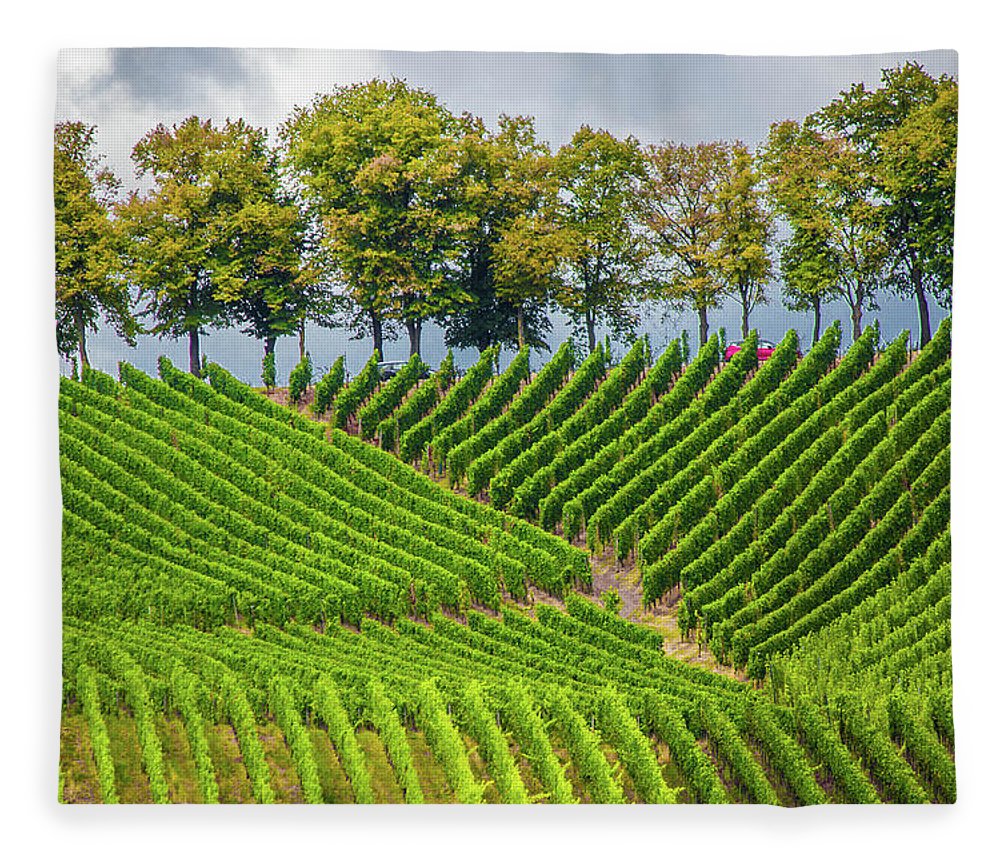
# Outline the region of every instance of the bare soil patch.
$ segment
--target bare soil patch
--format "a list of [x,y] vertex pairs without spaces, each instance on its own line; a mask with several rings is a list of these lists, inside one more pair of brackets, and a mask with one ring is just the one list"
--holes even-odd
[[[579,592],[598,605],[603,605],[601,595],[610,588],[616,588],[621,599],[620,617],[649,627],[664,636],[664,652],[671,657],[743,681],[747,680],[744,674],[717,662],[710,651],[693,639],[684,637],[677,620],[677,608],[683,593],[679,586],[672,589],[652,606],[644,607],[641,576],[632,557],[620,563],[613,547],[609,547],[599,554],[591,555],[593,578],[592,593]],[[583,547],[583,539],[576,539],[573,544]]]
[[[260,393],[279,405],[284,406],[291,406],[288,388],[274,388],[269,390],[265,389],[255,389]],[[296,408],[302,414],[308,417],[315,417],[309,407],[310,407],[314,399],[314,389],[311,387],[306,389],[301,398],[300,402]]]

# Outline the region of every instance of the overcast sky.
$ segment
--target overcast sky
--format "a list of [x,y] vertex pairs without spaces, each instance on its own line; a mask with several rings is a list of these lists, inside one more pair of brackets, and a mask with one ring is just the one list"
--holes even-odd
[[[754,57],[697,55],[338,51],[333,50],[155,49],[68,49],[59,53],[55,120],[80,120],[98,125],[98,148],[127,187],[136,187],[129,153],[136,140],[159,122],[171,125],[193,114],[219,122],[238,117],[275,131],[292,109],[337,85],[394,75],[435,93],[453,113],[469,111],[492,123],[500,113],[533,115],[539,135],[555,147],[567,142],[581,123],[640,138],[643,143],[740,139],[753,147],[765,137],[771,122],[801,118],[827,104],[855,81],[876,89],[882,70],[915,59],[932,75],[958,75],[956,52],[942,51],[824,57]],[[133,351],[105,331],[93,339],[90,356],[96,365],[111,372],[120,357],[154,370],[156,356],[164,352],[183,364],[186,344],[144,337]],[[260,346],[232,331],[215,333],[206,339],[204,351],[248,381],[259,382]],[[363,364],[370,343],[348,341],[344,332],[309,331],[308,344],[316,365],[323,367],[345,352],[352,370]],[[766,338],[777,339],[793,325],[808,343],[811,317],[783,311],[775,286],[771,306],[757,310],[751,320]],[[917,326],[915,307],[886,295],[879,316],[886,336]],[[643,322],[658,348],[683,330],[698,331],[693,313],[665,320],[656,312]],[[739,331],[739,307],[731,302],[710,316],[711,327],[725,326],[731,335]],[[444,353],[439,330],[430,325],[424,335],[424,356],[434,365]],[[279,377],[286,377],[297,352],[293,340],[285,337],[278,345]],[[849,333],[847,309],[832,305],[824,309],[825,323],[839,317]],[[405,339],[387,346],[387,358],[404,357]],[[472,351],[457,355],[461,365],[475,360]],[[566,326],[559,320],[553,340],[566,336]],[[943,313],[932,307],[933,325]]]

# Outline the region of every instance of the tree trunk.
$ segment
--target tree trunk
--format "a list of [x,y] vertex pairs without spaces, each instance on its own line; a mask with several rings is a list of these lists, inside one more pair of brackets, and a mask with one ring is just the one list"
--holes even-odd
[[306,326],[305,318],[302,318],[299,322],[298,334],[299,348],[299,355],[300,361],[304,359],[306,350],[305,346]]
[[524,311],[523,306],[518,305],[517,310],[517,333],[519,350],[524,348],[525,344],[525,330]]
[[918,306],[918,311],[920,326],[920,348],[925,349],[931,338],[928,303],[922,282],[922,274],[918,269],[915,273],[914,287]]
[[855,342],[861,337],[862,331],[862,316],[861,301],[860,299],[855,303],[851,303],[851,313],[853,333],[853,338]]
[[749,318],[750,310],[748,301],[742,301],[742,338],[745,339],[749,336]]
[[376,311],[370,311],[369,314],[372,327],[373,345],[373,352],[378,354],[380,361],[383,357],[383,330],[381,318]]
[[589,352],[593,353],[596,347],[595,320],[594,310],[588,309],[585,312],[585,318],[588,337]]
[[274,353],[275,349],[276,341],[276,336],[269,336],[264,339],[264,353],[265,357],[270,354]]
[[821,300],[818,295],[812,297],[814,320],[813,339],[812,344],[816,345],[821,337]]
[[200,378],[202,374],[199,335],[200,331],[196,328],[189,332],[189,369],[192,374]]
[[707,313],[707,307],[698,307],[699,325],[699,345],[704,346],[707,342],[709,331]]
[[422,320],[406,320],[405,325],[408,334],[410,347],[409,357],[416,355],[419,356],[420,352],[420,345],[422,329]]
[[89,367],[89,361],[86,350],[86,327],[83,318],[82,310],[78,308],[74,312],[74,320],[77,332],[78,342],[78,347],[81,371],[85,367]]

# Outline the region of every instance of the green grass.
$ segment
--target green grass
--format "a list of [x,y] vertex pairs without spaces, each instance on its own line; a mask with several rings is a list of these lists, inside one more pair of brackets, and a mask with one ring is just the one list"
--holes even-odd
[[566,776],[572,787],[574,795],[583,803],[588,803],[592,802],[586,786],[575,764],[572,760],[561,736],[556,728],[552,727],[549,731],[550,742],[554,754],[563,768]]
[[219,787],[219,803],[253,803],[252,788],[240,754],[238,744],[232,728],[229,724],[206,726],[206,736]]
[[115,783],[120,803],[152,803],[152,798],[148,778],[142,766],[141,750],[133,717],[120,715],[104,715],[108,733],[115,773]]
[[616,782],[620,785],[628,803],[635,803],[640,802],[637,797],[636,790],[632,780],[625,767],[620,761],[616,752],[611,745],[606,742],[602,741],[600,747],[611,768],[612,773]]
[[455,799],[443,768],[435,757],[422,733],[407,727],[407,738],[424,797],[425,803],[454,803]]
[[271,775],[271,783],[277,803],[298,803],[305,802],[298,774],[288,746],[282,733],[276,724],[268,723],[258,727],[258,734]]
[[728,766],[716,754],[711,743],[703,738],[698,740],[699,745],[714,765],[725,790],[728,802],[732,804],[742,803],[743,801],[736,779]]
[[540,795],[544,794],[545,790],[534,771],[531,764],[521,752],[516,742],[511,738],[510,743],[511,752],[529,797],[534,803],[537,797],[539,802],[550,802],[546,799],[542,799]]
[[171,803],[199,803],[201,800],[194,761],[183,722],[176,718],[166,718],[159,714],[156,718],[156,729],[162,746],[164,769]]
[[60,758],[59,771],[62,783],[62,803],[100,803],[101,798],[96,767],[94,760],[86,719],[76,707],[64,712],[60,728]]
[[315,759],[324,801],[328,803],[354,803],[354,796],[347,775],[325,730],[312,726],[308,730],[313,746]]
[[679,767],[671,758],[668,744],[657,738],[651,743],[666,784],[670,789],[682,789],[677,800],[682,803],[690,803],[694,802]]
[[403,798],[402,792],[396,780],[394,772],[386,754],[385,749],[377,733],[373,729],[363,728],[356,732],[357,741],[364,754],[367,761],[375,802],[380,804],[391,803],[403,803]]
[[470,765],[474,776],[480,781],[486,784],[483,796],[485,802],[491,804],[498,804],[502,802],[497,788],[492,779],[485,762],[480,754],[474,741],[470,738],[463,735],[463,739],[467,748]]

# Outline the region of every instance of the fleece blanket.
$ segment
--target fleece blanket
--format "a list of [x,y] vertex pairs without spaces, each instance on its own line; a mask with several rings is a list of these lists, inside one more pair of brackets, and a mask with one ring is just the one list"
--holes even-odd
[[958,80],[954,52],[803,58],[714,56],[430,53],[153,48],[61,52],[54,135],[55,287],[62,498],[62,722],[58,790],[61,803],[706,803],[731,804],[953,803],[956,799],[951,658],[950,428],[951,308]]

